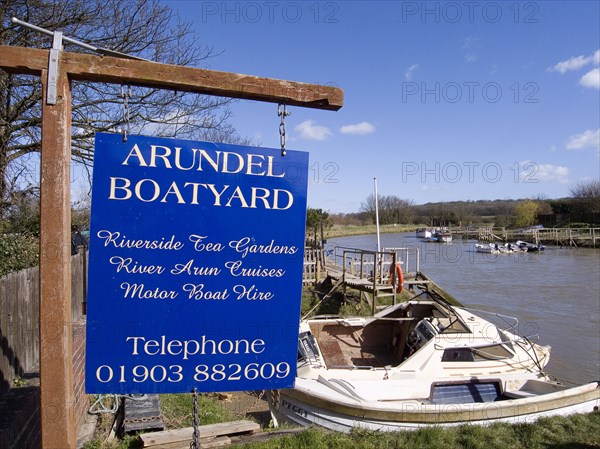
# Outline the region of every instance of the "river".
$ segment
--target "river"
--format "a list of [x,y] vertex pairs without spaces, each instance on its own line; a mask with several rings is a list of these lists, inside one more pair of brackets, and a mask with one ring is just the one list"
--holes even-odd
[[[539,343],[553,346],[547,372],[565,382],[582,383],[600,379],[600,250],[587,248],[580,249],[549,247],[543,253],[487,254],[475,252],[473,240],[466,241],[456,240],[449,244],[423,242],[412,233],[381,234],[381,248],[403,247],[418,248],[420,255],[420,270],[466,306],[516,317],[519,321],[519,332],[526,335],[539,334]],[[329,239],[326,250],[338,246],[371,250],[376,250],[376,235],[365,235]],[[414,262],[409,262],[409,270],[414,271]]]

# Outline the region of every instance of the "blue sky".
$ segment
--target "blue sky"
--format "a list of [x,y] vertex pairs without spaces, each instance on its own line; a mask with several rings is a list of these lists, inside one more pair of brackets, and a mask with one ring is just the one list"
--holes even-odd
[[[440,201],[568,196],[571,184],[600,177],[600,114],[600,1],[539,1],[377,2],[355,1],[258,2],[167,1],[170,6],[195,25],[202,43],[223,53],[207,62],[206,68],[295,81],[337,85],[345,91],[344,108],[336,112],[290,107],[292,115],[287,118],[287,148],[310,152],[309,206],[333,212],[358,212],[361,203],[373,192],[373,180],[376,176],[379,193],[409,199],[418,204]],[[279,147],[277,105],[242,100],[233,105],[232,123],[241,135],[252,137],[257,145]]]

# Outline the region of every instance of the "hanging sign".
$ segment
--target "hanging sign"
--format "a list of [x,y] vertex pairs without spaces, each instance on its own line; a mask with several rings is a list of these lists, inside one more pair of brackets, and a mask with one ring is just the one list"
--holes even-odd
[[139,136],[130,136],[125,143],[120,135],[98,133],[96,137],[93,179],[87,319],[86,393],[164,393],[189,392],[195,387],[201,392],[275,389],[294,387],[303,266],[308,159],[308,153],[291,151],[283,158],[279,150],[242,146]]

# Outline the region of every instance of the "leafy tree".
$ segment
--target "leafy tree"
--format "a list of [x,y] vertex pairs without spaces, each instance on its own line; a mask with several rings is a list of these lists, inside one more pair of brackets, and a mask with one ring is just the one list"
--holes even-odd
[[530,200],[526,200],[517,204],[514,209],[515,218],[513,223],[518,227],[530,226],[536,223],[539,206],[537,202]]
[[4,219],[0,218],[0,276],[37,265],[39,258],[39,237],[38,239],[40,217],[39,212],[39,199],[35,190],[26,190],[15,193],[15,200],[8,210]]
[[314,236],[314,242],[315,246],[318,246],[318,235],[321,229],[329,228],[331,225],[328,212],[319,209],[307,208],[306,231],[306,239],[310,241],[310,238]]
[[[13,16],[47,29],[63,31],[65,35],[90,44],[159,62],[188,66],[198,66],[214,54],[213,50],[200,44],[191,23],[180,18],[166,3],[153,0],[1,0],[0,13],[4,26],[0,28],[0,44],[40,48],[49,48],[52,44],[52,38],[9,22]],[[0,70],[0,218],[14,200],[12,193],[28,182],[37,183],[36,153],[40,152],[41,100],[41,85],[37,77],[9,74]],[[132,96],[129,100],[130,133],[141,133],[163,136],[224,141],[239,143],[243,141],[226,121],[231,114],[227,108],[230,99],[156,89],[132,87]],[[93,135],[99,131],[113,131],[123,127],[123,110],[120,86],[74,81],[72,105],[72,157],[77,162],[90,165],[93,155]],[[64,42],[65,51],[80,52],[85,50]]]

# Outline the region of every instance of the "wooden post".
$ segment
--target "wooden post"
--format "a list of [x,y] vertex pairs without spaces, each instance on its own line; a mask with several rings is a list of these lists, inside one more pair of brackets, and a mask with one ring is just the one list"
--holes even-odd
[[46,103],[47,77],[45,69],[41,75],[43,89],[42,104],[42,147],[41,156],[40,247],[40,368],[42,445],[44,449],[70,449],[76,447],[76,436],[74,403],[71,296],[70,168],[71,96],[70,84],[65,71],[59,71],[57,86],[57,101],[54,106]]

